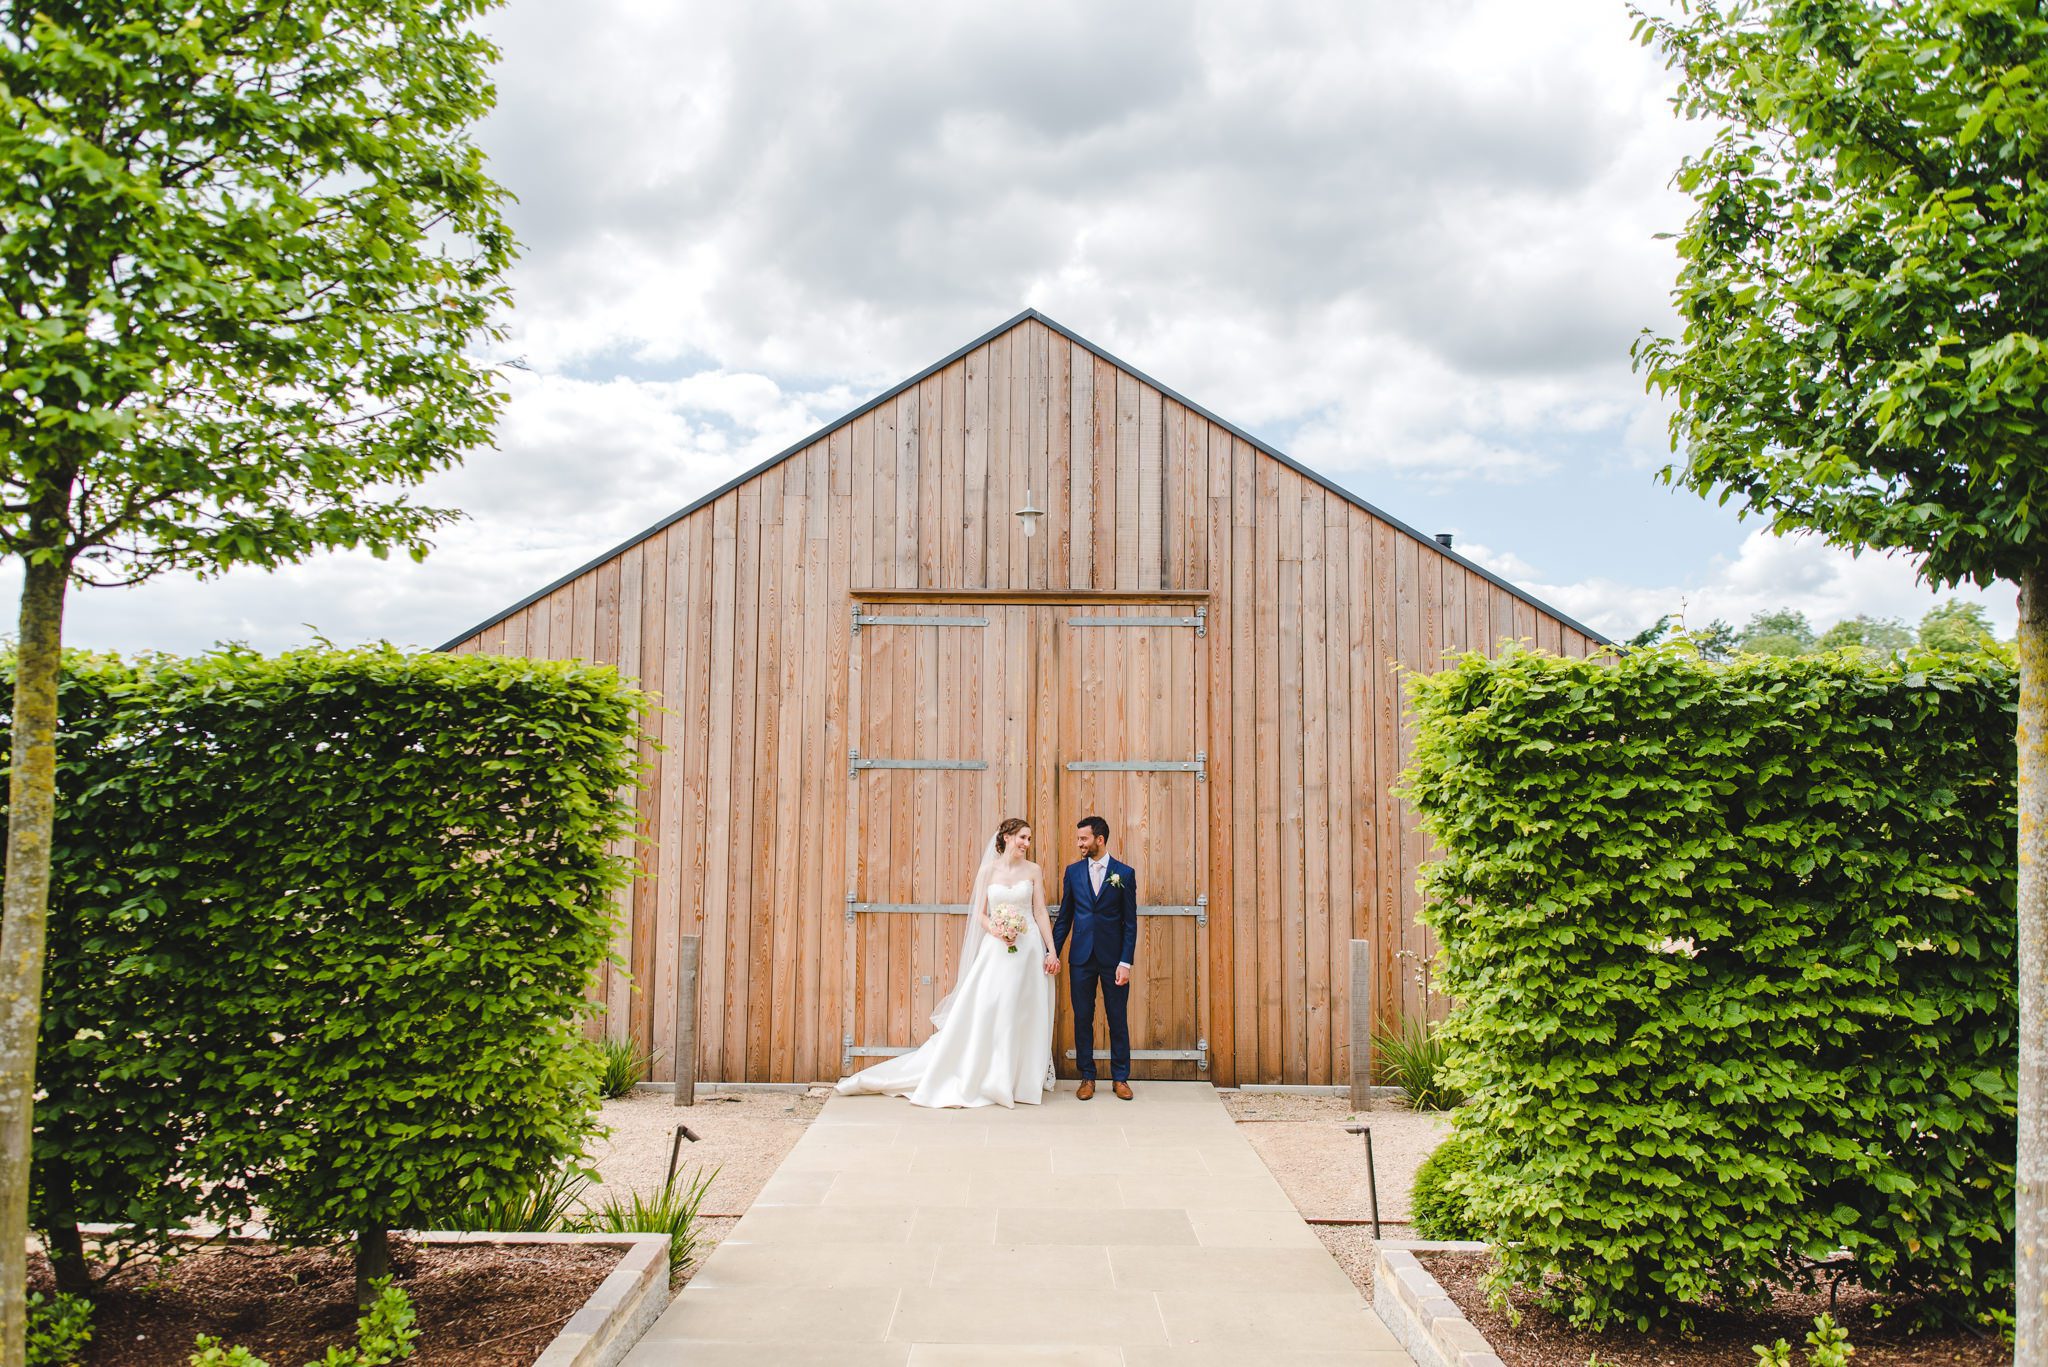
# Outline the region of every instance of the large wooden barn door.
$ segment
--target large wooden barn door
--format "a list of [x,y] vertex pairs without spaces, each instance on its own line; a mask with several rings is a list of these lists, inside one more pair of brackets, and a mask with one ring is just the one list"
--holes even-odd
[[[1060,706],[1056,757],[1061,858],[1046,861],[1055,871],[1073,860],[1072,832],[1083,816],[1099,814],[1113,827],[1109,851],[1137,871],[1141,920],[1129,1009],[1134,1078],[1204,1081],[1208,1076],[1205,999],[1200,967],[1206,962],[1207,785],[1206,780],[1205,620],[1200,610],[1180,604],[1059,608],[1052,675]],[[1071,1014],[1064,982],[1058,995],[1055,1053],[1063,1076],[1075,1075]],[[1099,1009],[1095,1024],[1099,1076],[1108,1077],[1108,1027]]]
[[913,1048],[931,1035],[930,1012],[953,983],[978,858],[1006,803],[1021,809],[1032,783],[1028,740],[1034,729],[1036,626],[1026,608],[996,604],[855,606],[852,695],[856,722],[847,773],[853,788],[852,885],[847,900],[848,980],[855,985],[844,1011],[843,1072]]
[[[913,1048],[931,1035],[930,1011],[953,983],[977,861],[989,834],[1005,815],[1029,820],[1054,899],[1081,817],[1099,813],[1113,825],[1112,852],[1140,871],[1140,943],[1130,1006],[1135,1078],[1195,1080],[1207,1078],[1206,1007],[1199,967],[1206,961],[1206,806],[1203,618],[1185,605],[919,604],[856,605],[850,695],[855,723],[847,776],[853,790],[846,977],[854,986],[844,1007],[843,1072]],[[1066,981],[1057,983],[1056,1058],[1063,1076],[1076,1074]],[[1098,1053],[1108,1052],[1106,1025],[1098,1014]]]

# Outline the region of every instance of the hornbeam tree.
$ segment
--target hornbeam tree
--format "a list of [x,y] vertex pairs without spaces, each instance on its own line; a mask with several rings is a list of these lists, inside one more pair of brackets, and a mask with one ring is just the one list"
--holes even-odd
[[1695,203],[1678,245],[1678,339],[1645,336],[1635,351],[1651,387],[1674,399],[1673,446],[1681,459],[1664,478],[1766,517],[1777,531],[1810,530],[1841,546],[1910,552],[1932,586],[2016,584],[2019,604],[2018,879],[2020,1025],[2016,1223],[2017,1362],[2048,1362],[2048,881],[2048,448],[2048,351],[2048,19],[2041,0],[1681,0],[1663,17],[1637,12],[1639,36],[1662,49],[1676,75],[1678,112],[1717,125],[1707,151],[1682,163],[1676,181]]
[[429,534],[454,514],[413,504],[403,492],[488,438],[502,395],[472,350],[491,335],[514,248],[469,126],[493,104],[488,69],[496,50],[474,27],[493,0],[124,0],[0,0],[0,379],[0,550],[22,563],[0,965],[0,1366],[23,1363],[29,1158],[53,819],[58,677],[66,590],[73,584],[132,583],[172,571],[208,576],[238,565],[279,566],[331,547],[424,555]]

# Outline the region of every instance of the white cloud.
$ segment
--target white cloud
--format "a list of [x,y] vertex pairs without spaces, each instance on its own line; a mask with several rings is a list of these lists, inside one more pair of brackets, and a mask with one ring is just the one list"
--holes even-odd
[[1518,585],[1527,585],[1537,577],[1538,572],[1535,567],[1511,551],[1497,550],[1482,544],[1458,541],[1454,547],[1462,556]]
[[1642,395],[1624,357],[1636,329],[1662,316],[1672,259],[1651,234],[1682,221],[1682,203],[1663,187],[1689,134],[1668,115],[1659,63],[1631,43],[1621,9],[1469,0],[1421,9],[1388,1],[1275,6],[1063,3],[994,9],[781,4],[663,9],[601,2],[572,9],[527,5],[504,13],[504,109],[486,131],[500,174],[523,196],[517,344],[546,369],[624,353],[650,365],[696,356],[779,375],[837,375],[875,388],[912,371],[1028,302],[1255,429],[1315,416],[1301,452],[1338,472],[1424,468],[1527,481],[1555,468],[1540,452],[1546,427],[1618,429]]
[[[418,502],[464,509],[468,517],[438,535],[436,548],[424,563],[359,554],[333,555],[271,573],[240,569],[208,584],[173,577],[135,589],[75,591],[70,600],[66,639],[106,649],[194,651],[230,639],[271,651],[304,643],[317,633],[342,643],[385,638],[408,646],[436,646],[801,439],[855,402],[842,386],[815,392],[790,391],[763,375],[711,369],[668,382],[514,375],[495,450],[474,453],[462,467],[423,486]],[[18,593],[19,573],[11,562],[0,568],[0,590]]]
[[1896,618],[1914,626],[1928,609],[1951,596],[1983,605],[2001,638],[2016,631],[2016,593],[2003,584],[1984,591],[1971,586],[1937,592],[1918,580],[1911,557],[1867,552],[1859,557],[1810,535],[1775,536],[1761,527],[1749,533],[1734,556],[1717,558],[1703,573],[1677,583],[1649,584],[1602,577],[1571,583],[1543,583],[1538,569],[1510,556],[1496,558],[1482,547],[1459,548],[1529,591],[1617,640],[1634,634],[1666,614],[1679,615],[1691,626],[1703,626],[1717,618],[1739,627],[1758,612],[1788,607],[1802,611],[1818,630],[1855,615]]
[[1582,567],[1588,527],[1630,528],[1635,553],[1611,552],[1603,577],[1542,590],[1595,624],[1629,632],[1675,606],[1732,619],[1790,600],[1822,619],[1858,609],[1917,616],[1910,570],[1741,544],[1725,563],[1704,561],[1739,531],[1667,535],[1672,505],[1647,479],[1666,458],[1662,416],[1625,359],[1640,327],[1664,325],[1674,261],[1653,233],[1681,225],[1687,206],[1667,182],[1696,133],[1669,117],[1662,64],[1632,42],[1622,7],[1495,0],[1303,0],[1285,5],[1063,0],[1032,6],[593,0],[575,7],[523,0],[498,11],[500,109],[480,131],[524,242],[503,356],[526,356],[496,443],[423,493],[469,512],[423,566],[340,555],[286,571],[75,597],[72,639],[117,648],[195,649],[226,636],[274,649],[307,639],[306,621],[335,638],[437,643],[573,568],[1029,304],[1396,513],[1414,495],[1447,527],[1494,488],[1485,534],[1509,578],[1540,582],[1546,560]]

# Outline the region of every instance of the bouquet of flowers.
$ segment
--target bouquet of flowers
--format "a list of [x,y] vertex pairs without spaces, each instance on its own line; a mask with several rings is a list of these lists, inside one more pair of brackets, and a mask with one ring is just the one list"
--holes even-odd
[[1023,912],[1015,908],[991,909],[986,916],[991,930],[1006,943],[1008,953],[1014,954],[1018,952],[1016,941],[1020,938],[1028,922]]

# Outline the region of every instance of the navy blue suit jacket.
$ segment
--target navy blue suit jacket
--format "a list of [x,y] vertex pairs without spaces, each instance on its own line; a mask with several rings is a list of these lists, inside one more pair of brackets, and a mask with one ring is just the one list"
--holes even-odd
[[1101,895],[1093,891],[1086,861],[1078,861],[1065,869],[1059,913],[1052,930],[1056,955],[1062,949],[1071,930],[1074,944],[1071,962],[1077,966],[1092,966],[1111,971],[1120,963],[1134,964],[1138,922],[1135,870],[1113,858],[1107,859]]

